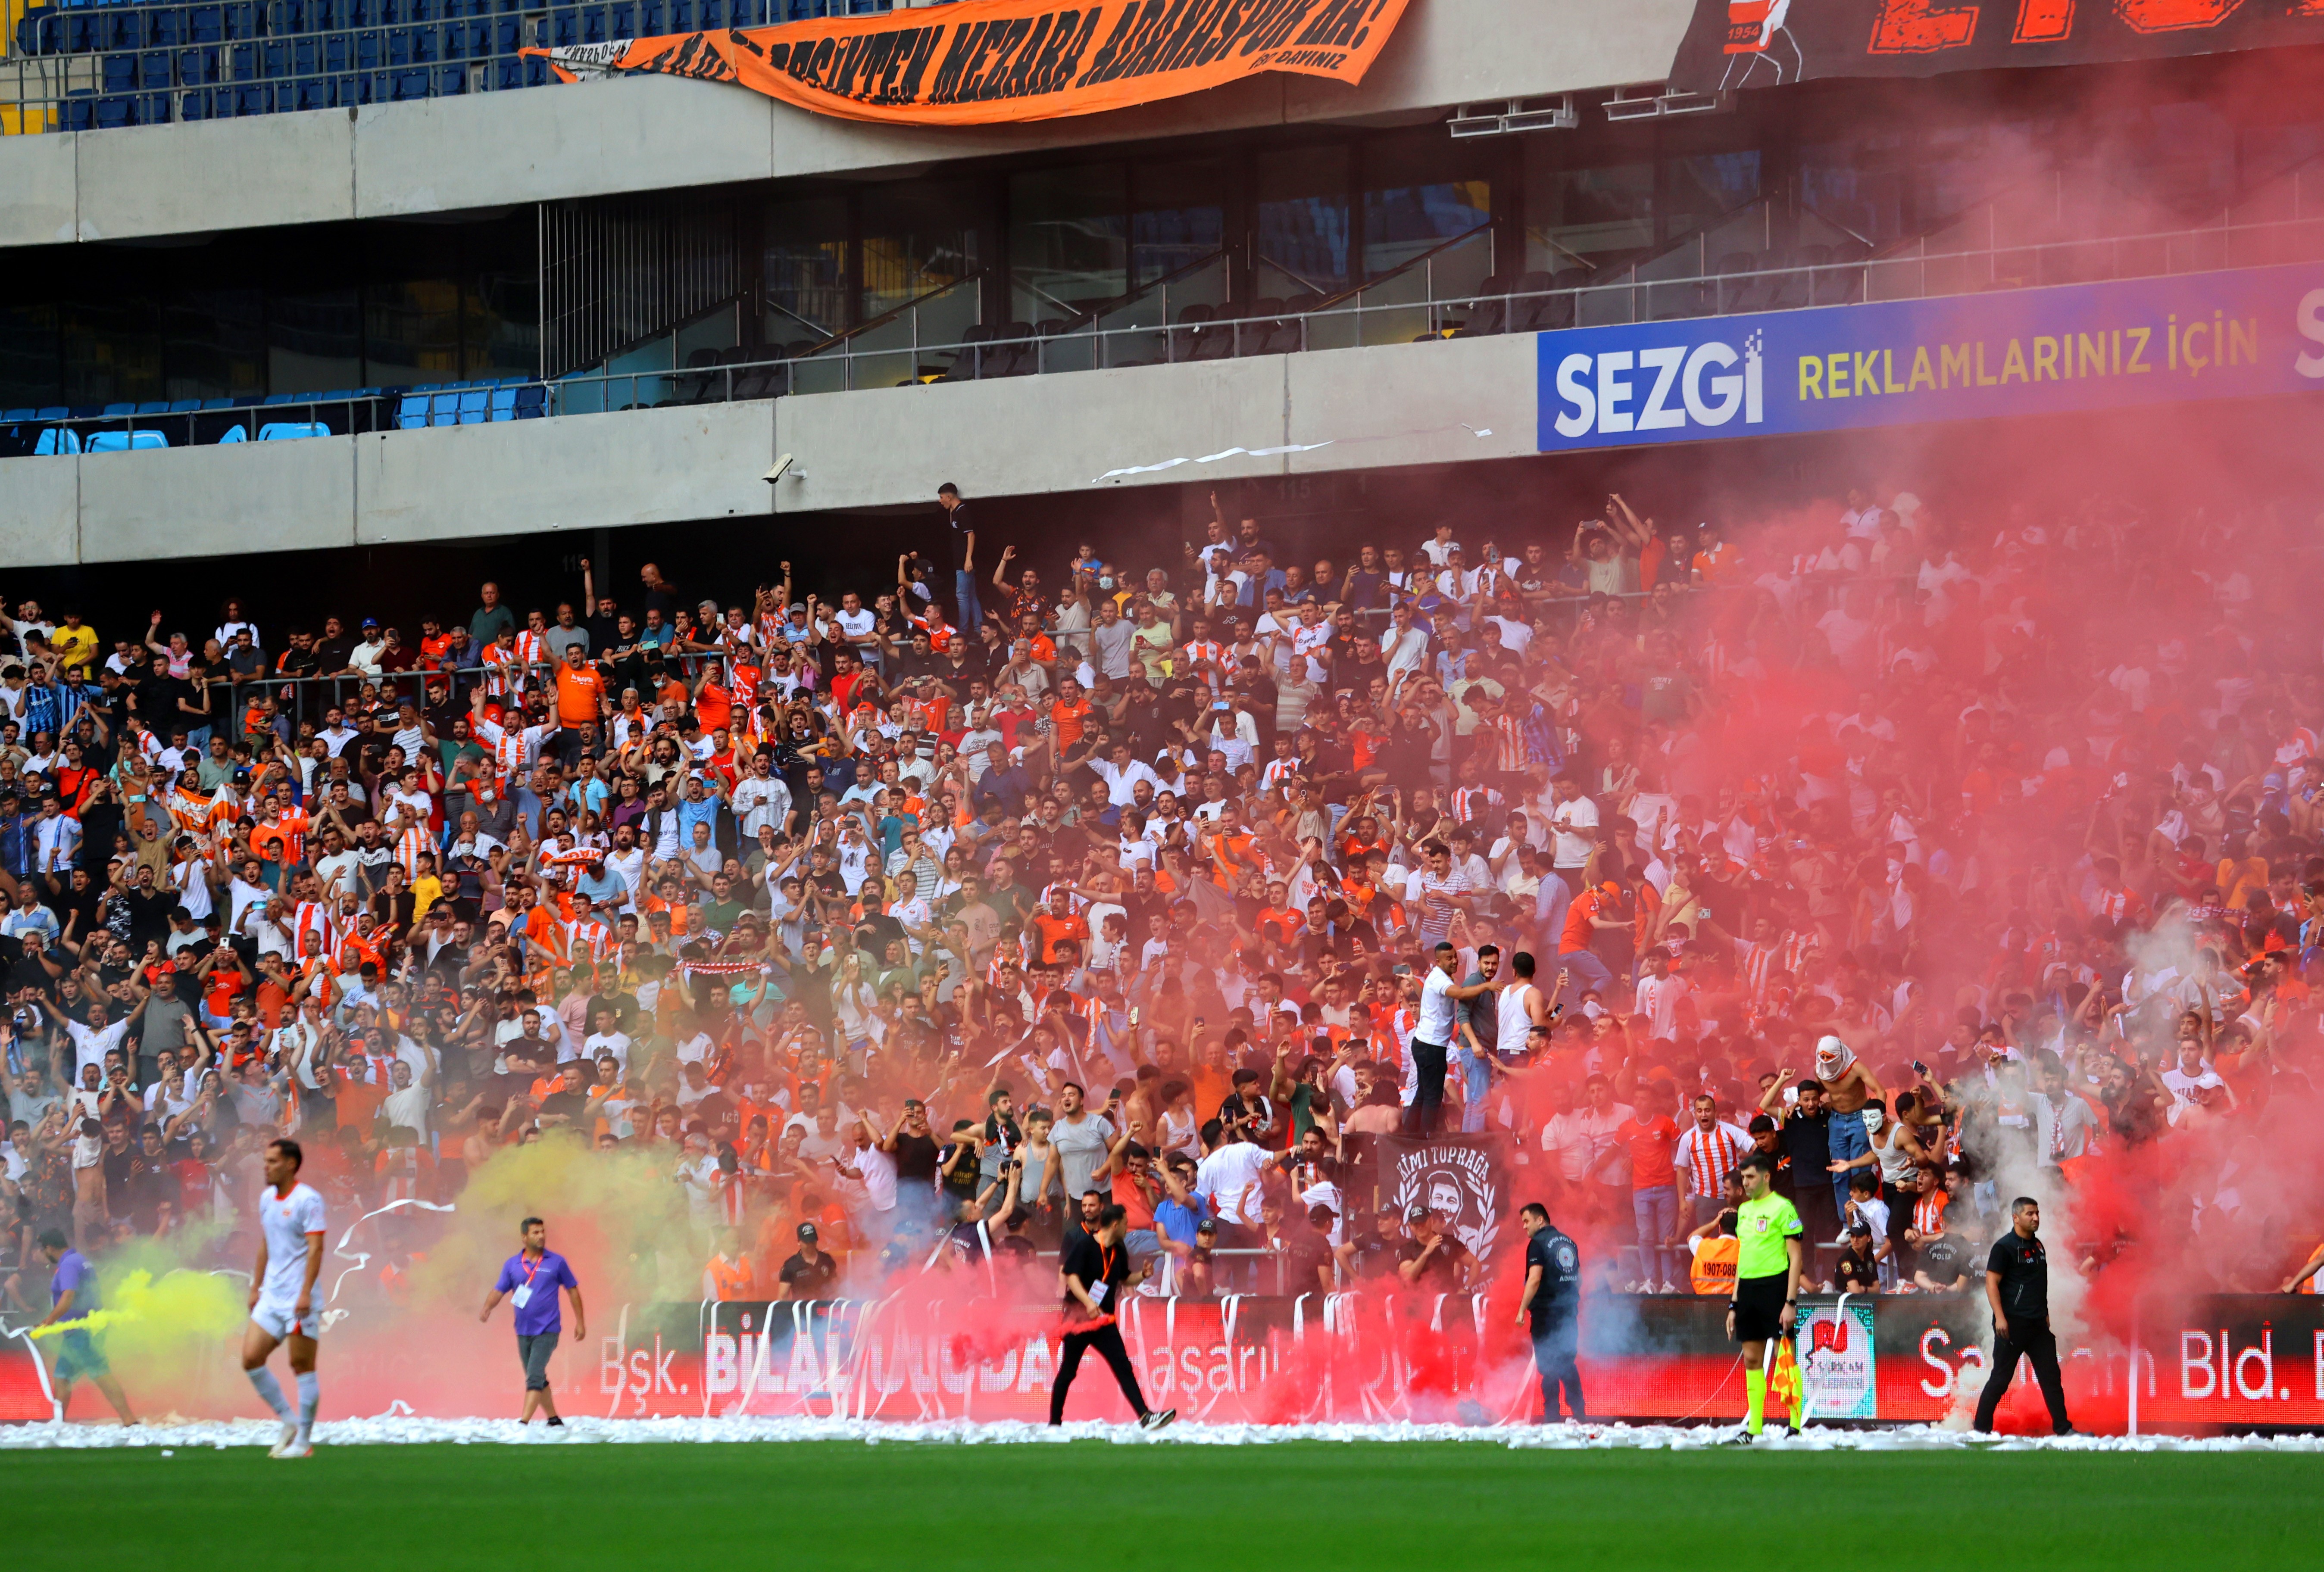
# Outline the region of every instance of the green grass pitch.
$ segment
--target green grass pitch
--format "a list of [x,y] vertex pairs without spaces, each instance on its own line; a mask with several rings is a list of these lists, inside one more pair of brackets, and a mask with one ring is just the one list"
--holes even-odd
[[795,1566],[831,1572],[935,1565],[954,1572],[1281,1565],[1333,1569],[1511,1567],[1770,1569],[1878,1559],[1880,1548],[2026,1569],[2316,1564],[2313,1505],[2324,1459],[2291,1455],[1548,1451],[1469,1444],[1296,1443],[1243,1447],[1084,1443],[1063,1446],[905,1444],[411,1446],[323,1448],[308,1462],[270,1462],[258,1448],[10,1452],[0,1467],[20,1511],[12,1537],[22,1566],[106,1565],[125,1551],[180,1572],[309,1568],[636,1568],[675,1565]]

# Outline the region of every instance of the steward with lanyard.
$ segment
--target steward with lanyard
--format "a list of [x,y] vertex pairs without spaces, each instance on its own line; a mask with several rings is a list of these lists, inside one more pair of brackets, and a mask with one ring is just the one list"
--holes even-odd
[[536,1411],[545,1412],[549,1427],[563,1427],[549,1386],[546,1365],[561,1335],[561,1318],[558,1292],[561,1286],[571,1296],[576,1319],[574,1341],[586,1340],[586,1313],[577,1281],[565,1257],[545,1250],[546,1225],[539,1217],[528,1217],[521,1222],[521,1250],[507,1260],[480,1313],[479,1321],[485,1321],[504,1295],[512,1300],[521,1361],[525,1373],[526,1394],[520,1423],[528,1423]]
[[1050,1425],[1061,1425],[1067,1394],[1085,1352],[1094,1349],[1110,1366],[1141,1429],[1157,1430],[1176,1418],[1175,1410],[1152,1411],[1146,1402],[1115,1319],[1121,1292],[1145,1281],[1151,1266],[1130,1268],[1125,1246],[1126,1211],[1117,1204],[1101,1208],[1093,1231],[1069,1230],[1065,1237],[1059,1267],[1064,1296],[1065,1331],[1050,1407]]

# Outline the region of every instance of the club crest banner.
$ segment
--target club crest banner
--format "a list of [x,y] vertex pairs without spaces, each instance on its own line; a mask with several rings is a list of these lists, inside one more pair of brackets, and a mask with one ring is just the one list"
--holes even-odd
[[1271,70],[1322,77],[1352,85],[1360,82],[1400,19],[1408,0],[1098,0],[1078,6],[1052,0],[959,0],[958,4],[739,31],[724,30],[536,50],[565,80],[635,73],[656,73],[734,83],[821,114],[856,120],[922,124],[996,124],[1077,115],[1173,97]]
[[1672,88],[1700,93],[1833,77],[1924,77],[1944,72],[2171,57],[2324,42],[2324,5],[2317,0],[1696,0],[1696,10],[1670,72]]

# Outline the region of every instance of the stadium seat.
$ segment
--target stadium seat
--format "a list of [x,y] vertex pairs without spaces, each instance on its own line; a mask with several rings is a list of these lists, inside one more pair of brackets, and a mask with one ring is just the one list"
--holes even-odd
[[248,429],[245,426],[238,424],[229,427],[218,439],[218,445],[223,445],[245,442],[249,440]]
[[83,451],[79,433],[69,427],[51,427],[42,433],[33,451],[38,455],[78,454]]
[[261,442],[300,439],[331,435],[328,427],[319,422],[278,422],[262,425],[257,439]]
[[471,388],[459,392],[456,400],[456,423],[463,425],[486,423],[491,418],[491,393],[489,390]]
[[514,402],[514,418],[518,419],[540,418],[546,414],[547,389],[545,385],[532,382],[516,389]]
[[123,401],[106,404],[102,409],[101,413],[106,418],[127,417],[133,415],[137,411],[134,402]]
[[161,448],[169,446],[164,432],[143,428],[130,431],[102,431],[89,436],[83,451],[94,454]]

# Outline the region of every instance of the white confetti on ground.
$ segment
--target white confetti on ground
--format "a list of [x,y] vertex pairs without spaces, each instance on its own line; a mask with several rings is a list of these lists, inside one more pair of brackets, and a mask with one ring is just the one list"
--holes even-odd
[[[724,1444],[847,1441],[956,1445],[1034,1444],[1095,1439],[1125,1444],[1243,1446],[1303,1441],[1352,1443],[1457,1442],[1532,1449],[1618,1448],[1692,1451],[1722,1448],[1735,1437],[1734,1428],[1602,1423],[1519,1427],[1416,1424],[1206,1425],[1183,1422],[1150,1434],[1129,1424],[1078,1422],[1056,1428],[1021,1422],[901,1422],[749,1417],[629,1420],[570,1418],[561,1431],[501,1420],[439,1420],[398,1416],[323,1421],[314,1437],[320,1447],[443,1444],[468,1445]],[[1796,1439],[1771,1434],[1755,1444],[1757,1450],[1869,1451],[2248,1452],[2324,1453],[2324,1436],[1987,1438],[1930,1425],[1859,1430],[1814,1428]],[[0,1449],[129,1448],[267,1448],[281,1433],[273,1420],[152,1423],[132,1428],[92,1423],[0,1426]]]

